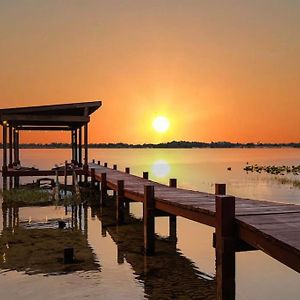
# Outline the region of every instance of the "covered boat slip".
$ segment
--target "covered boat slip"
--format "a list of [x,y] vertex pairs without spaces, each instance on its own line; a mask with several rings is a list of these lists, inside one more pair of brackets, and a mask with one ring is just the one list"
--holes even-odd
[[102,105],[101,101],[64,104],[13,108],[0,109],[0,119],[3,130],[3,165],[2,169],[3,177],[14,176],[48,176],[55,175],[55,170],[39,170],[20,167],[20,131],[69,131],[71,136],[71,141],[72,153],[71,162],[78,167],[82,167],[87,166],[88,158],[88,125],[90,121],[90,115],[96,111]]

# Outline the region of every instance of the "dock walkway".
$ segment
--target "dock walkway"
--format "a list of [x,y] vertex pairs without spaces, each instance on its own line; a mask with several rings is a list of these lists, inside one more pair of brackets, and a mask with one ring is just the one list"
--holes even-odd
[[[300,205],[278,203],[269,201],[265,201],[235,198],[235,217],[234,222],[236,239],[244,242],[253,248],[262,251],[300,273]],[[124,181],[124,194],[125,198],[133,201],[145,202],[144,187],[149,185],[154,186],[155,195],[154,206],[156,210],[172,215],[184,217],[191,220],[214,227],[217,227],[216,208],[216,195],[184,189],[171,187],[143,178],[93,163],[89,164],[89,173],[95,168],[95,180],[100,182],[105,172],[107,188],[116,191],[118,190],[118,181]]]

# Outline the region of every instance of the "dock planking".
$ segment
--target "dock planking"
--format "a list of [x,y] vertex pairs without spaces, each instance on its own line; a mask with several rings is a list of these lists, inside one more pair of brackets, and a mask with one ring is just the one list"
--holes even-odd
[[[298,272],[300,272],[300,206],[298,205],[248,199],[235,198],[235,216],[236,238],[250,245],[256,249],[264,252]],[[124,180],[124,197],[130,200],[140,202],[144,202],[144,186],[150,185],[154,186],[155,195],[155,199],[154,203],[155,209],[165,213],[179,216],[214,227],[216,227],[216,195],[179,188],[171,187],[118,170],[91,163],[88,169],[95,168],[95,176],[96,180],[101,181],[101,174],[106,173],[107,188],[117,191],[117,184],[119,180]]]

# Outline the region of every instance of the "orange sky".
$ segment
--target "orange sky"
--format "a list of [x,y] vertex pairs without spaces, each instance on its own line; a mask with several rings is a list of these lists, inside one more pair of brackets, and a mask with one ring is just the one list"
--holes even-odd
[[[100,1],[81,0],[63,1],[54,0],[34,1],[1,0],[0,8],[0,107],[6,107],[87,101],[99,99],[103,101],[103,106],[92,118],[89,142],[125,142],[136,143],[181,140],[249,142],[281,142],[300,141],[300,30],[300,1],[222,1],[174,0],[128,1],[124,0]],[[37,142],[66,141],[70,138],[64,134],[44,134],[22,133],[20,142]],[[170,130],[165,134],[155,133],[151,126],[154,115],[164,115],[171,120]]]

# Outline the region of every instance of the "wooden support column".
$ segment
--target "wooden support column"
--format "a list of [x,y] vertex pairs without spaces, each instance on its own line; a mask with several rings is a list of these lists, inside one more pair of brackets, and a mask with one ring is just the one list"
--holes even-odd
[[7,123],[5,122],[4,121],[2,125],[3,127],[3,164],[2,168],[3,184],[3,190],[6,190],[7,188],[7,178],[6,174],[7,170]]
[[80,127],[78,131],[78,157],[79,166],[81,167],[82,165],[82,127]]
[[9,167],[12,168],[13,164],[13,129],[11,125],[9,125]]
[[84,127],[84,164],[87,165],[88,163],[88,124],[85,124]]
[[107,196],[107,180],[106,173],[101,173],[101,185],[100,200],[100,204],[101,206],[105,205],[106,200]]
[[117,183],[117,188],[116,207],[116,217],[117,225],[121,225],[124,224],[124,185],[124,180],[118,180]]
[[7,170],[7,123],[5,122],[4,121],[2,125],[3,127],[3,164],[2,168],[3,172],[6,172]]
[[235,197],[231,196],[227,196],[218,195],[216,198],[216,271],[217,293],[217,299],[228,300],[235,299],[235,229],[234,231],[235,223]]
[[13,132],[13,137],[14,155],[13,154],[14,158],[13,158],[14,160],[13,165],[16,166],[17,164],[17,137],[16,130],[14,127]]
[[[88,166],[88,124],[85,124],[84,127],[84,167],[87,168]],[[85,176],[85,182],[87,185],[88,177],[87,179],[88,175],[86,173]]]
[[144,186],[144,200],[143,207],[144,229],[144,250],[146,255],[153,255],[155,251],[155,217],[154,219],[155,213],[155,207],[154,186],[152,185],[146,185],[148,186]]
[[91,168],[91,188],[95,188],[95,184],[96,180],[95,175],[95,168]]
[[74,156],[75,164],[78,164],[78,129],[76,129],[78,128],[74,129]]
[[147,172],[143,172],[143,179],[148,179],[149,177],[149,173]]
[[[170,215],[169,218],[169,237],[171,241],[177,241],[177,220],[176,215]],[[172,177],[169,181],[169,186],[173,188],[177,188],[177,179],[173,178]]]
[[71,162],[74,163],[75,161],[75,138],[74,129],[72,129],[71,132],[71,141],[72,157]]

